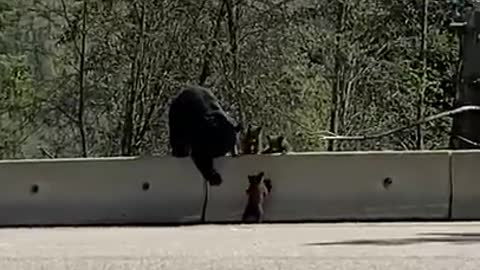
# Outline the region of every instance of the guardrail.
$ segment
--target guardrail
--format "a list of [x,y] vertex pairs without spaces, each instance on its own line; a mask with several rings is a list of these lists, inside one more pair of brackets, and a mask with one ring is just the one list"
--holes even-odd
[[[297,153],[285,155],[247,155],[236,158],[225,157],[215,160],[216,166],[225,180],[221,186],[205,188],[202,178],[189,158],[147,157],[0,161],[0,226],[31,225],[180,224],[207,222],[240,222],[247,198],[248,175],[263,171],[273,184],[273,189],[265,204],[265,222],[284,222],[352,220],[474,220],[480,217],[480,151],[408,151],[404,152],[367,152]],[[206,209],[202,209],[207,198]]]

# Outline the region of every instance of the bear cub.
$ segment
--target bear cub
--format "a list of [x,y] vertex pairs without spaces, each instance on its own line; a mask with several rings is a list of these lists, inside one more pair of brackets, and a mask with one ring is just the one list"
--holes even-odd
[[291,151],[291,147],[289,143],[285,137],[281,135],[275,136],[268,136],[267,134],[267,138],[268,144],[266,148],[262,153],[266,154],[277,153],[283,153],[283,154],[287,153]]
[[241,153],[244,154],[248,155],[259,154],[261,153],[263,148],[262,141],[262,127],[260,126],[254,126],[250,124],[249,124],[245,133],[242,137],[241,144]]
[[253,218],[254,222],[261,223],[263,220],[264,213],[263,206],[265,197],[271,192],[272,188],[272,184],[270,179],[264,179],[264,172],[261,172],[255,175],[248,175],[249,182],[249,186],[246,192],[248,197],[247,204],[242,217],[242,222],[248,222],[249,218]]
[[229,152],[234,156],[238,155],[237,151],[238,137],[242,127],[233,120],[222,108],[218,100],[209,89],[198,86],[186,86],[180,92],[172,101],[169,110],[169,140],[171,148],[171,154],[175,157],[185,157],[190,156],[196,166],[206,181],[211,185],[220,185],[223,181],[222,176],[215,170],[213,162],[214,158],[224,156]]

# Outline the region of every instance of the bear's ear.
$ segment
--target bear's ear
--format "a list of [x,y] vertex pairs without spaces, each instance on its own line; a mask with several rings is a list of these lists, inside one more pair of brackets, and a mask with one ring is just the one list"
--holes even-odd
[[263,179],[264,175],[264,172],[263,171],[261,172],[257,175],[259,179]]

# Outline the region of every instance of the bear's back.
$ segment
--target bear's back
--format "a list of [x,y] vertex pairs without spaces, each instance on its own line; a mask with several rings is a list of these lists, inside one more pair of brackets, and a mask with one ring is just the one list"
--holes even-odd
[[183,88],[179,94],[175,97],[172,103],[172,108],[180,110],[184,113],[190,114],[193,116],[201,116],[213,111],[221,110],[218,101],[211,91],[205,88],[197,86],[188,86]]

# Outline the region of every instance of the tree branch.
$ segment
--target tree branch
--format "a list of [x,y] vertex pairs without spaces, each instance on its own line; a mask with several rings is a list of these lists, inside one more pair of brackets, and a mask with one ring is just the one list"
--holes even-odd
[[459,135],[455,135],[455,137],[464,142],[472,145],[478,147],[480,147],[480,143],[473,141],[464,137]]
[[52,154],[46,149],[42,146],[38,146],[37,148],[42,152],[42,154],[46,156],[51,159],[55,159],[56,158],[55,155]]
[[468,111],[480,111],[480,106],[468,105],[469,106],[464,106],[451,110],[439,113],[416,121],[405,126],[386,131],[376,134],[367,135],[347,136],[324,136],[319,139],[326,140],[367,140],[376,139],[394,134],[407,129],[435,120],[445,117],[454,115]]
[[211,59],[213,55],[213,49],[215,45],[214,45],[218,36],[219,30],[220,30],[221,22],[224,16],[226,11],[224,7],[225,7],[225,0],[221,2],[217,17],[217,18],[213,27],[212,28],[212,34],[211,39],[208,45],[207,46],[204,57],[204,61],[202,67],[201,74],[199,80],[199,85],[203,85],[205,82],[209,74],[209,66]]
[[87,147],[85,127],[84,125],[85,95],[85,69],[86,47],[86,34],[87,36],[86,30],[87,10],[88,6],[87,5],[87,0],[83,1],[82,29],[81,34],[82,34],[81,39],[81,51],[79,57],[80,57],[79,70],[79,91],[78,114],[77,116],[78,120],[78,126],[81,138],[82,153],[82,157],[87,157],[88,153]]
[[[75,28],[73,23],[70,19],[68,15],[68,12],[67,7],[65,1],[66,0],[61,0],[62,7],[63,13],[63,15],[71,31],[72,29],[72,32]],[[76,51],[76,52],[80,54],[80,49],[77,44],[76,40],[73,40],[73,44]]]

